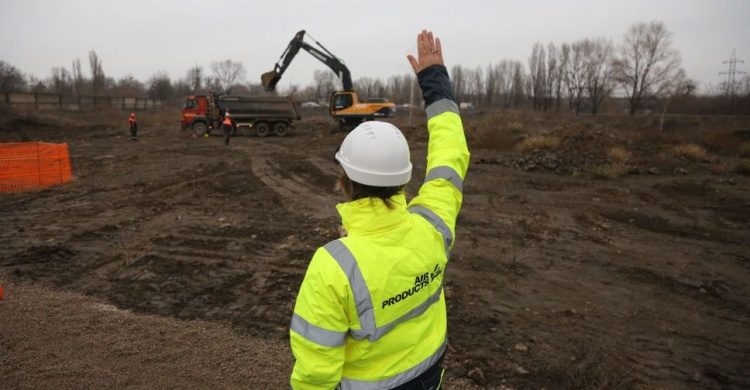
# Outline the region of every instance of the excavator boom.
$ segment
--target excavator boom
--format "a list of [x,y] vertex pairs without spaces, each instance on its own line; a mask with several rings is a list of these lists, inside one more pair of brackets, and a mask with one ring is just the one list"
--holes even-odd
[[308,51],[311,55],[325,64],[342,80],[343,88],[346,92],[352,90],[353,86],[350,72],[345,64],[318,42],[314,41],[322,50],[310,45],[304,41],[305,30],[300,30],[290,42],[272,71],[264,73],[261,77],[262,84],[267,91],[273,91],[286,70],[301,48]]

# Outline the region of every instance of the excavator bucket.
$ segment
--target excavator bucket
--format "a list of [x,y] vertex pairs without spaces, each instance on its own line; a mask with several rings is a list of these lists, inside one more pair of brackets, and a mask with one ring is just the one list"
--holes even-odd
[[262,74],[261,78],[262,84],[266,91],[273,91],[281,76],[276,70],[275,70]]

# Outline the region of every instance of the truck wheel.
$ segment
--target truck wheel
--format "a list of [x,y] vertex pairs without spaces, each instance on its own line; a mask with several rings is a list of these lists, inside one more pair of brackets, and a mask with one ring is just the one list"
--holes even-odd
[[274,133],[278,136],[282,137],[287,135],[288,133],[289,135],[289,127],[287,123],[285,122],[276,122],[274,125]]
[[198,123],[193,124],[192,128],[194,133],[196,136],[201,137],[206,134],[208,129],[206,124],[202,122],[198,122]]
[[268,123],[264,122],[261,122],[256,125],[256,134],[261,137],[266,137],[270,132],[270,127]]

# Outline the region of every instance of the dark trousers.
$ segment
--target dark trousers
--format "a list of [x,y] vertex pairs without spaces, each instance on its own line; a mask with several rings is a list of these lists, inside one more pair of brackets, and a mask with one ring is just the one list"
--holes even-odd
[[393,390],[440,390],[444,370],[441,365],[444,355],[439,361],[418,377],[404,384],[392,389]]
[[225,146],[228,146],[230,141],[232,128],[229,126],[223,125],[222,127],[222,131],[224,135],[224,142]]
[[135,139],[137,136],[137,126],[132,126],[130,129],[131,135],[131,139]]

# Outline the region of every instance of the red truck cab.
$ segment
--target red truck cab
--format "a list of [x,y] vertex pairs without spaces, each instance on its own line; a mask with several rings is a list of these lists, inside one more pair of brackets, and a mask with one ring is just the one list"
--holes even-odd
[[206,96],[189,96],[185,101],[182,112],[182,129],[192,128],[194,122],[197,117],[204,120],[209,117],[208,112],[208,101]]

